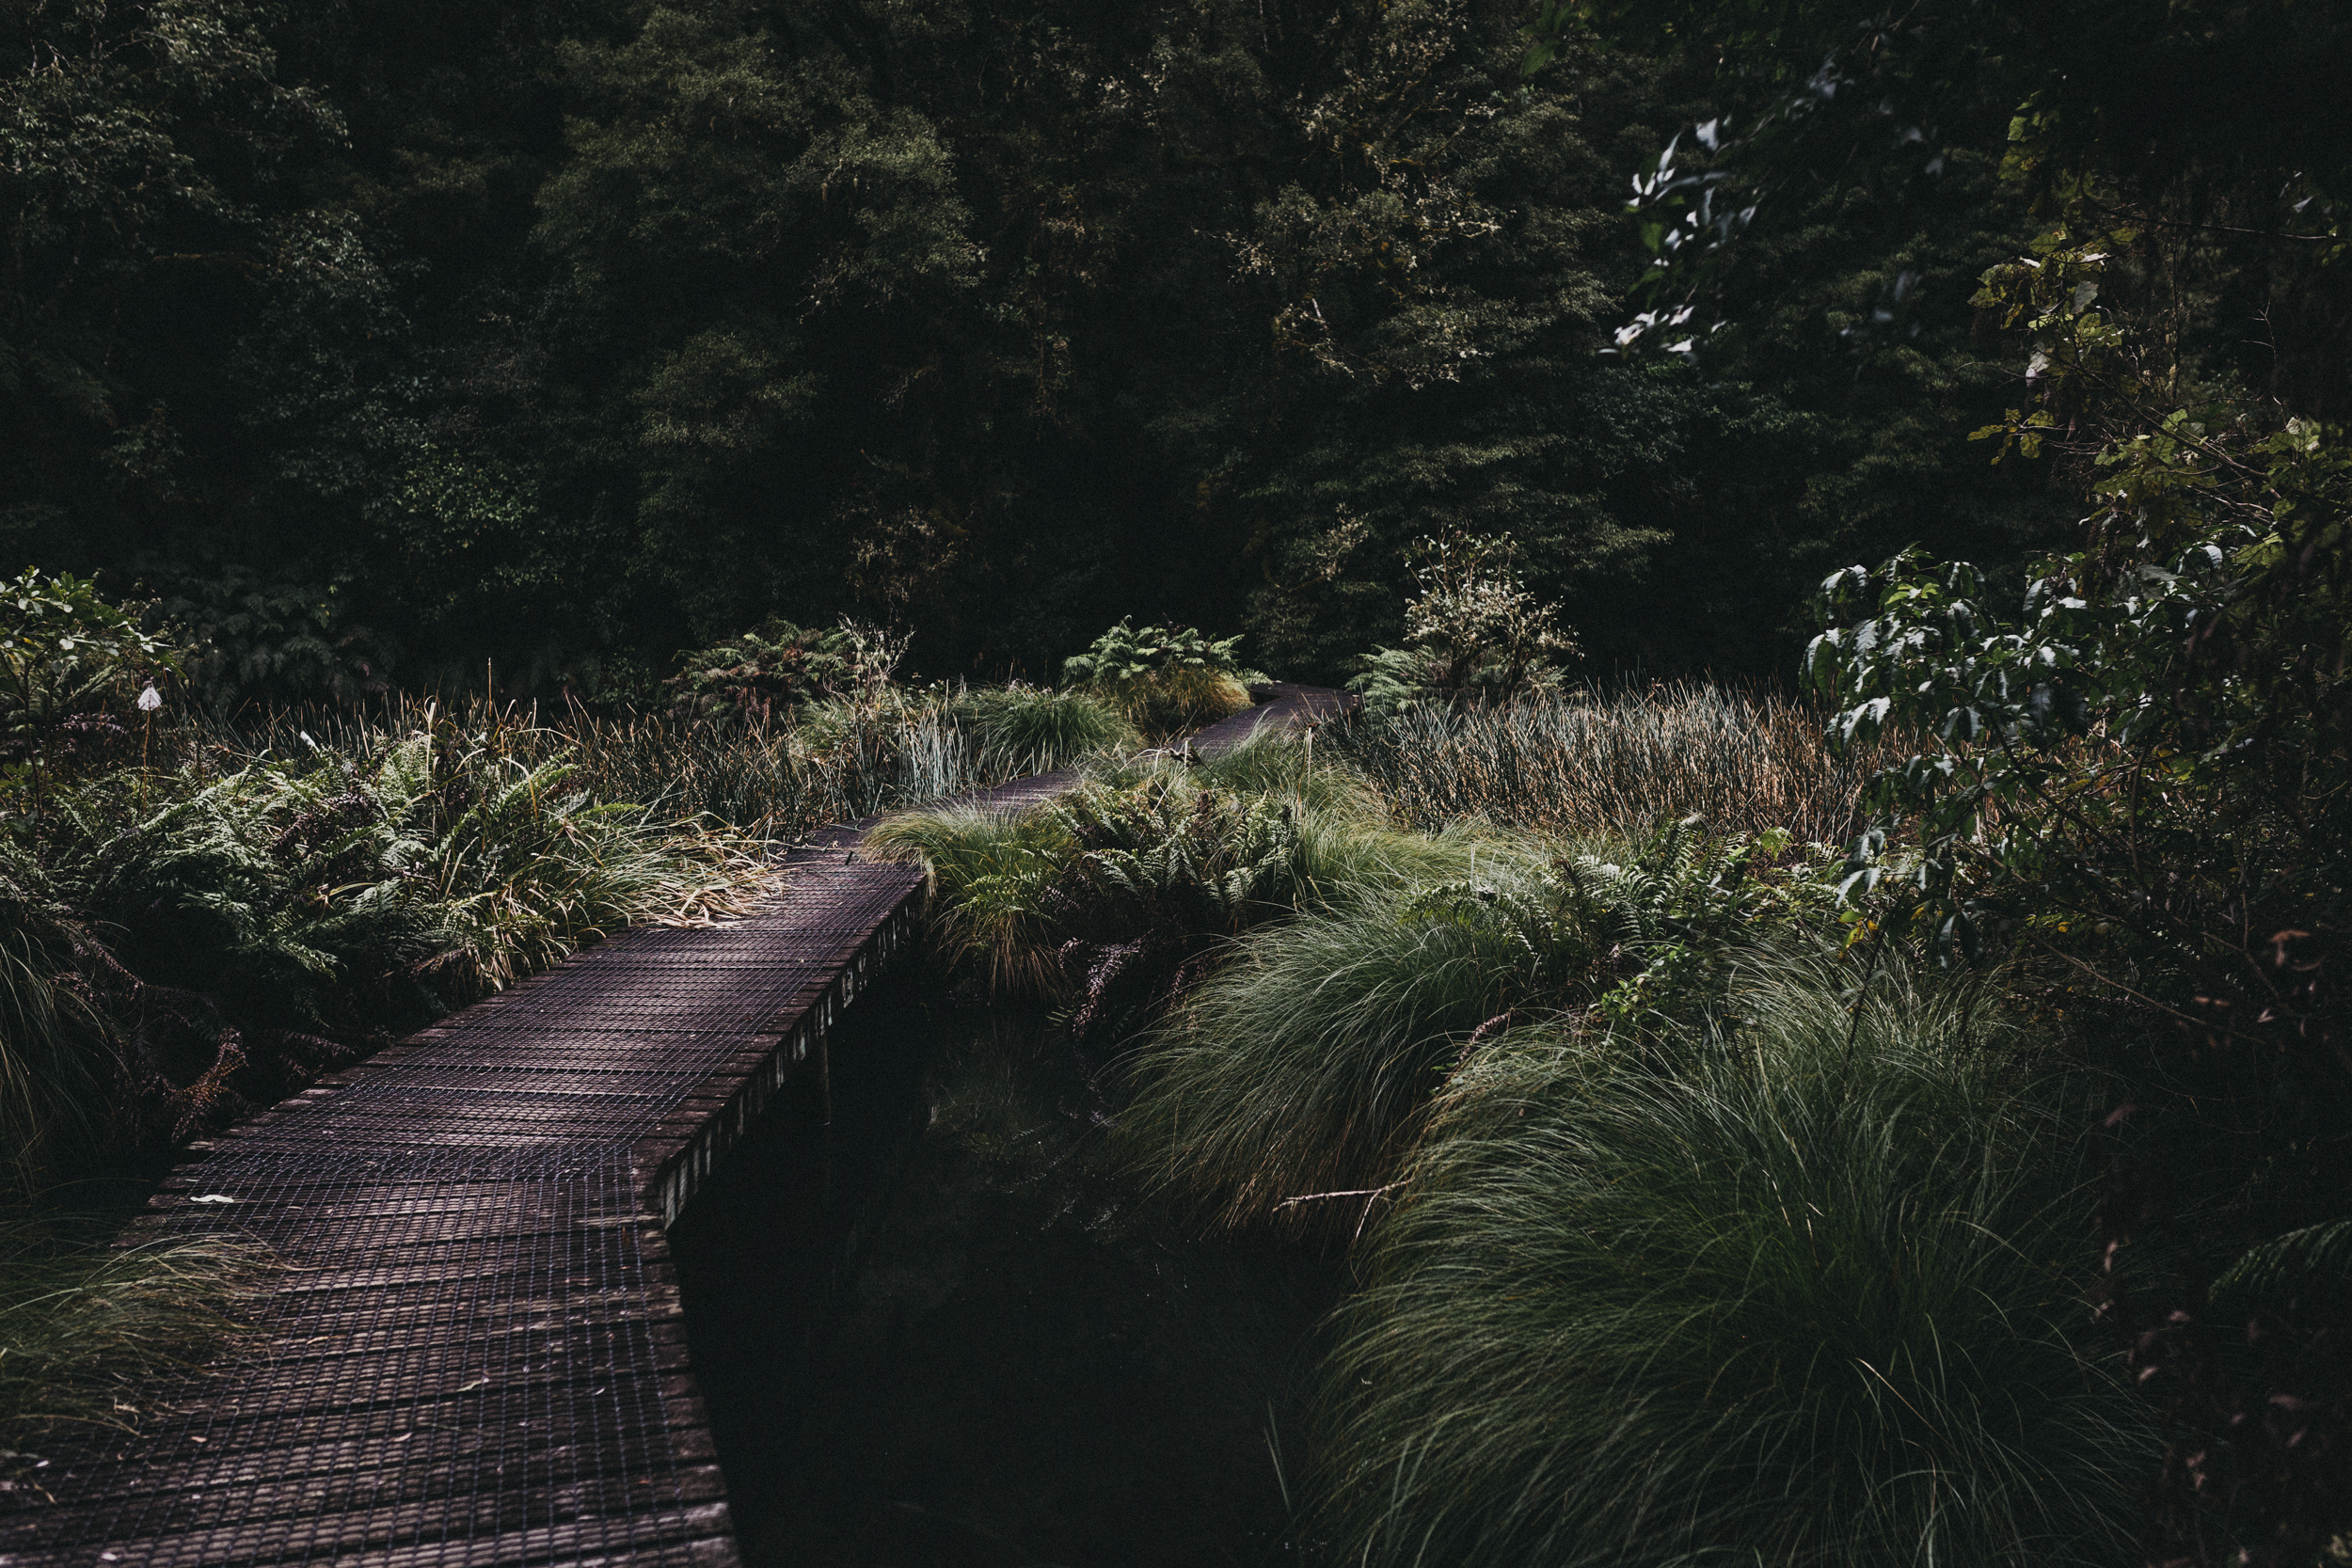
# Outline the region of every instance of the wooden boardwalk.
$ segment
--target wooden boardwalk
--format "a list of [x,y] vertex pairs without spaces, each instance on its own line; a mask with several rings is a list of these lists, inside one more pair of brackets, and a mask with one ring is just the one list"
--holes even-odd
[[[752,916],[719,929],[644,929],[616,938],[430,1028],[233,1131],[167,1178],[137,1231],[141,1239],[238,1232],[264,1243],[283,1264],[257,1310],[250,1349],[167,1391],[138,1433],[108,1433],[57,1456],[0,1512],[0,1568],[242,1568],[316,1562],[353,1568],[485,1568],[511,1564],[731,1564],[738,1560],[717,1457],[691,1375],[664,1230],[719,1159],[798,1072],[823,1074],[827,1026],[912,939],[919,873],[856,860],[863,823],[816,835],[788,858],[785,894]],[[1277,686],[1262,705],[1195,737],[1200,751],[1220,751],[1258,725],[1327,718],[1337,693]],[[1051,796],[1073,777],[1046,774],[979,797],[1008,806]]]

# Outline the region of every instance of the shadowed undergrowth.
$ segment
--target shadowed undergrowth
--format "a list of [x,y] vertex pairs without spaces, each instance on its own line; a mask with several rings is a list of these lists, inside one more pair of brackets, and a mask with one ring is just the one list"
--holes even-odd
[[[70,1222],[12,1212],[0,1214],[0,1449],[26,1450],[74,1426],[131,1426],[144,1414],[151,1379],[170,1369],[200,1362],[239,1331],[230,1313],[240,1296],[267,1271],[266,1257],[253,1246],[221,1238],[114,1246],[77,1235]],[[8,1472],[10,1455],[0,1454],[0,1473]]]
[[1743,976],[1738,1026],[1683,1041],[1670,1069],[1643,1069],[1591,1044],[1526,1031],[1482,1053],[1446,1086],[1406,1174],[1400,1207],[1377,1226],[1364,1290],[1345,1310],[1320,1424],[1326,1523],[1350,1563],[1838,1564],[2099,1564],[2127,1552],[2133,1483],[2153,1456],[2147,1418],[2123,1383],[2118,1348],[2098,1344],[2077,1281],[2087,1178],[2085,1098],[2036,1078],[1972,991],[1885,976],[1855,1028],[1837,975],[1811,960],[1780,958]]

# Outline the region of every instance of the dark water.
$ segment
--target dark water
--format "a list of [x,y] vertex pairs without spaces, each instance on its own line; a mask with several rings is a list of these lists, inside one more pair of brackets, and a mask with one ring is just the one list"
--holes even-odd
[[860,1001],[835,1039],[834,1124],[787,1107],[738,1153],[674,1231],[695,1369],[709,1408],[747,1560],[803,1568],[992,1568],[1294,1563],[1285,1491],[1298,1465],[1316,1327],[1341,1285],[1335,1266],[1277,1250],[1200,1243],[1152,1212],[1120,1173],[1103,1090],[1063,1035],[1040,1019],[949,1006],[901,984]]

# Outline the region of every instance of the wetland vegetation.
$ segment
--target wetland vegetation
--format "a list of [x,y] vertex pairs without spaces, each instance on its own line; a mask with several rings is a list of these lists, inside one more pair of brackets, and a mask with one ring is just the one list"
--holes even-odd
[[[761,1277],[789,1338],[728,1459],[756,1552],[849,1560],[2130,1564],[2316,1568],[2352,1552],[2352,12],[2289,0],[1917,0],[1879,13],[1806,0],[550,0],[527,8],[364,0],[15,0],[0,24],[0,543],[30,565],[0,587],[0,1487],[28,1487],[58,1423],[138,1421],[142,1373],[206,1356],[267,1258],[98,1244],[181,1145],[623,926],[714,918],[772,887],[774,847],[818,826],[891,813],[871,847],[927,870],[930,992],[880,1009],[875,1138],[773,1148],[728,1188],[744,1229],[696,1243],[700,1299]],[[1248,702],[1254,666],[1359,693],[1359,715],[1207,759],[1159,745]],[[1075,788],[1023,813],[926,806],[971,785],[1070,766]]]

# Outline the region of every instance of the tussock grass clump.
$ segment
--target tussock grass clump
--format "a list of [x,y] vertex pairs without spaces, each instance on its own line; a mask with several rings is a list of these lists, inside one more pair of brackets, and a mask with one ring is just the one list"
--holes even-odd
[[893,817],[868,831],[861,850],[868,859],[919,863],[925,867],[934,922],[934,942],[950,963],[974,962],[983,971],[993,990],[1002,996],[1033,998],[1059,994],[1058,936],[1044,908],[1045,895],[1073,851],[1075,842],[1060,815],[1044,806],[1019,810],[961,805]]
[[1084,690],[1057,690],[1015,683],[1002,688],[958,689],[944,702],[944,712],[979,742],[979,770],[992,778],[1011,778],[1052,771],[1092,756],[1136,744],[1140,736],[1117,705]]
[[140,1379],[206,1358],[238,1330],[229,1315],[235,1303],[269,1267],[264,1254],[249,1244],[222,1238],[113,1247],[71,1236],[64,1221],[0,1213],[0,1449],[20,1449],[63,1423],[121,1425],[140,1413]]
[[[1385,1182],[1410,1141],[1414,1117],[1480,1029],[1553,988],[1542,955],[1531,949],[1518,898],[1428,900],[1408,892],[1349,899],[1339,907],[1255,932],[1128,1061],[1136,1091],[1129,1119],[1149,1148],[1148,1164],[1157,1184],[1195,1205],[1213,1228],[1272,1223],[1296,1229],[1354,1228],[1366,1205],[1327,1194],[1361,1194]],[[1549,897],[1534,869],[1489,849],[1480,860],[1486,884],[1539,902]]]
[[2031,1080],[1971,993],[1883,975],[1856,1029],[1838,975],[1823,965],[1784,960],[1750,971],[1739,1027],[1686,1047],[1674,1070],[1655,1072],[1555,1037],[1512,1036],[1457,1074],[1438,1101],[1398,1210],[1377,1225],[1365,1291],[1344,1311],[1322,1414],[1325,1524],[1349,1562],[1645,1565],[1757,1562],[1810,1568],[1952,1563],[2042,1568],[2122,1560],[2134,1491],[2153,1460],[2146,1416],[2093,1338],[2079,1282],[2087,1205],[2084,1101]]
[[1755,834],[1781,828],[1800,842],[1844,843],[1856,829],[1860,787],[1871,770],[1867,758],[1835,759],[1822,741],[1820,716],[1780,696],[1692,684],[1595,693],[1533,695],[1500,704],[1456,707],[1422,704],[1387,717],[1364,719],[1333,733],[1333,740],[1365,773],[1387,809],[1401,825],[1433,829],[1471,816],[1564,837],[1639,832],[1662,821],[1700,815],[1716,832]]

